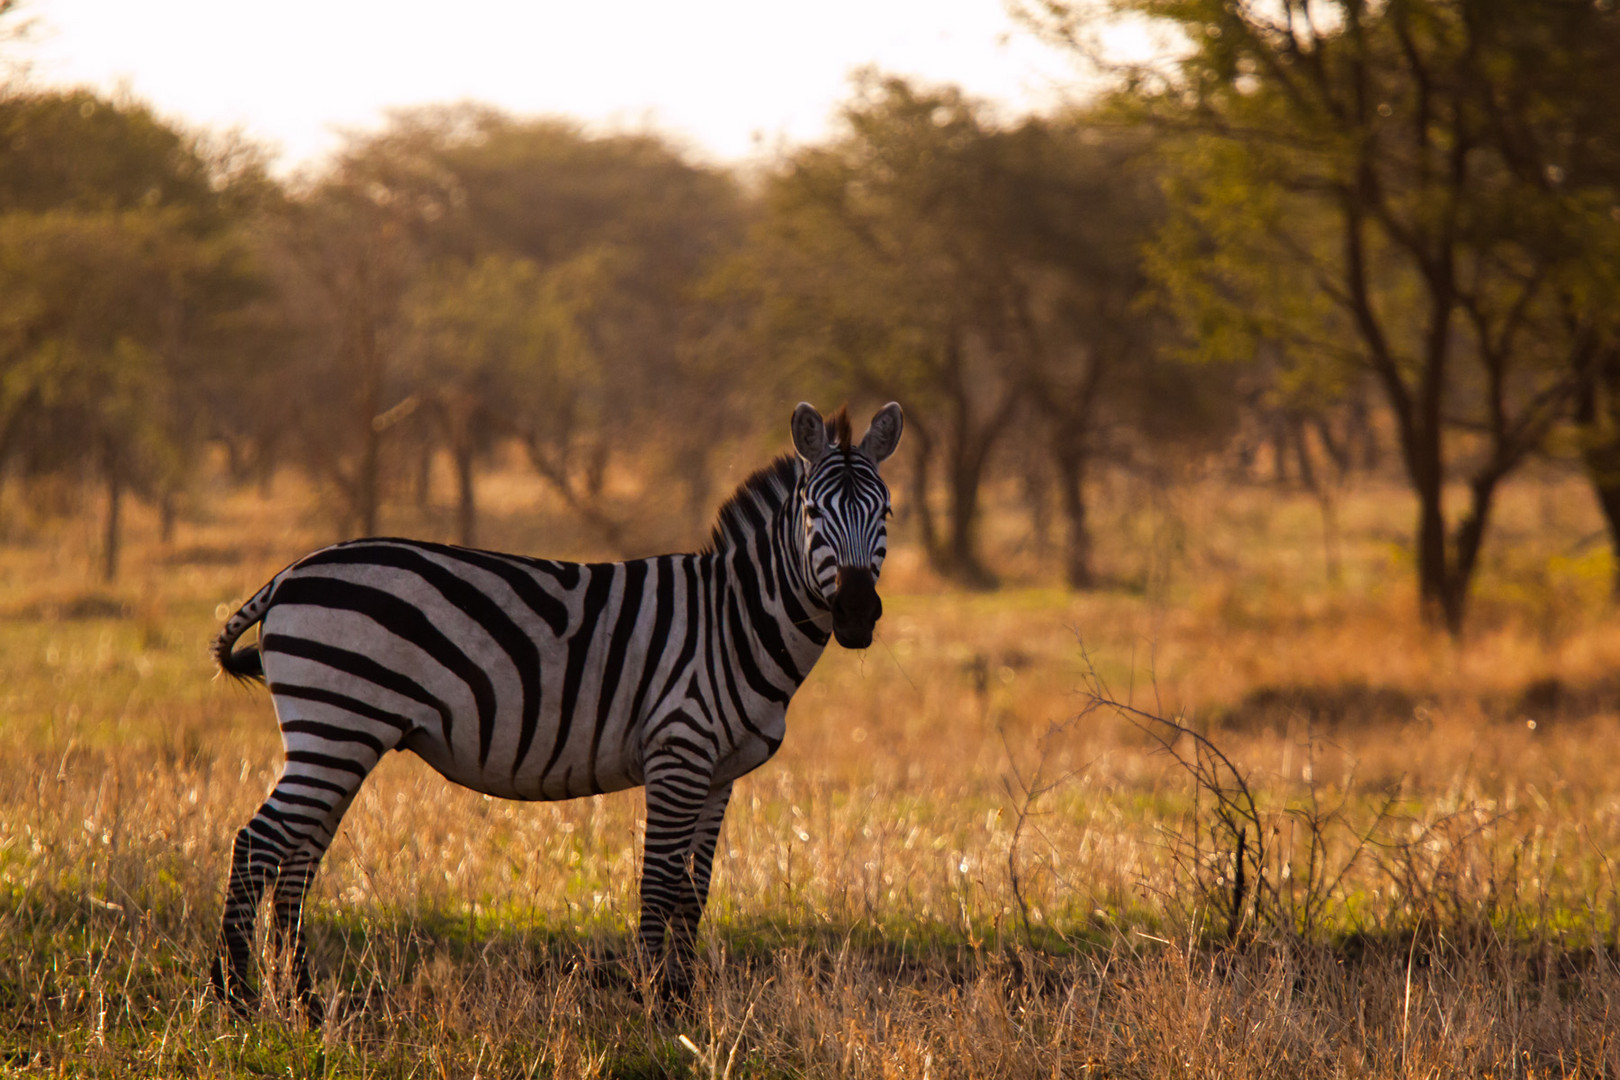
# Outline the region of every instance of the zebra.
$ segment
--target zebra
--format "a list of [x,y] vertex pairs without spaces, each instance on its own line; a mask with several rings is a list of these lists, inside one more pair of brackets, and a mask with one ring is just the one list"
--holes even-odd
[[[877,468],[897,447],[904,418],[897,402],[880,409],[857,444],[846,409],[827,417],[802,402],[790,418],[793,449],[747,478],[723,505],[704,550],[615,563],[578,564],[395,538],[356,539],[313,552],[278,573],[226,621],[210,650],[222,674],[267,684],[282,734],[285,761],[274,788],[235,839],[211,983],[238,1013],[247,1014],[259,996],[249,973],[257,909],[272,881],[273,940],[290,958],[298,999],[313,1025],[325,1012],[310,979],[302,922],[303,902],[317,868],[366,776],[390,750],[411,750],[447,779],[488,795],[521,800],[559,800],[645,786],[646,819],[636,952],[663,989],[679,997],[688,989],[697,928],[709,890],[714,850],[734,781],[771,758],[783,742],[787,706],[832,637],[846,648],[866,649],[883,608],[875,586],[885,557],[889,494]],[[232,650],[243,632],[260,623],[259,643]]]

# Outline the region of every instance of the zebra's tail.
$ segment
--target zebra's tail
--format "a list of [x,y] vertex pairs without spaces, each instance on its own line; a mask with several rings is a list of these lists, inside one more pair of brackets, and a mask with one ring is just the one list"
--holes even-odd
[[259,648],[255,645],[233,650],[233,646],[239,637],[251,627],[261,621],[271,606],[272,596],[285,571],[275,577],[231,616],[210,646],[210,653],[221,672],[241,682],[264,681],[264,669]]

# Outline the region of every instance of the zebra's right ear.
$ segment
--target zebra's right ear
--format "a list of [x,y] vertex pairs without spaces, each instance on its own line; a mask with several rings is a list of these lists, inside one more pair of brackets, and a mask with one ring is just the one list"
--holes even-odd
[[812,404],[801,402],[794,411],[791,422],[792,439],[796,451],[808,464],[815,464],[828,450],[828,441],[825,422],[817,409]]

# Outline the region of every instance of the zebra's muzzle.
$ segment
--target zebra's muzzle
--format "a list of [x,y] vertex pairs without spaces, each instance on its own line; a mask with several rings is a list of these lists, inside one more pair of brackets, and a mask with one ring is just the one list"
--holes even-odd
[[882,613],[882,602],[875,589],[875,579],[870,569],[839,567],[831,607],[835,639],[845,648],[864,649],[871,644],[875,625]]

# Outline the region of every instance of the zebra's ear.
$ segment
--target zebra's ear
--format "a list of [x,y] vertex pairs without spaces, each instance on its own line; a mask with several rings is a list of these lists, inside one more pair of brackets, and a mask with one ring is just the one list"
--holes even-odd
[[825,422],[817,409],[809,403],[801,402],[794,411],[791,423],[791,430],[794,447],[800,457],[810,464],[817,462],[828,450],[828,441]]
[[893,454],[899,442],[903,427],[903,413],[899,403],[891,402],[876,414],[859,445],[860,449],[867,454],[876,462],[881,462]]

